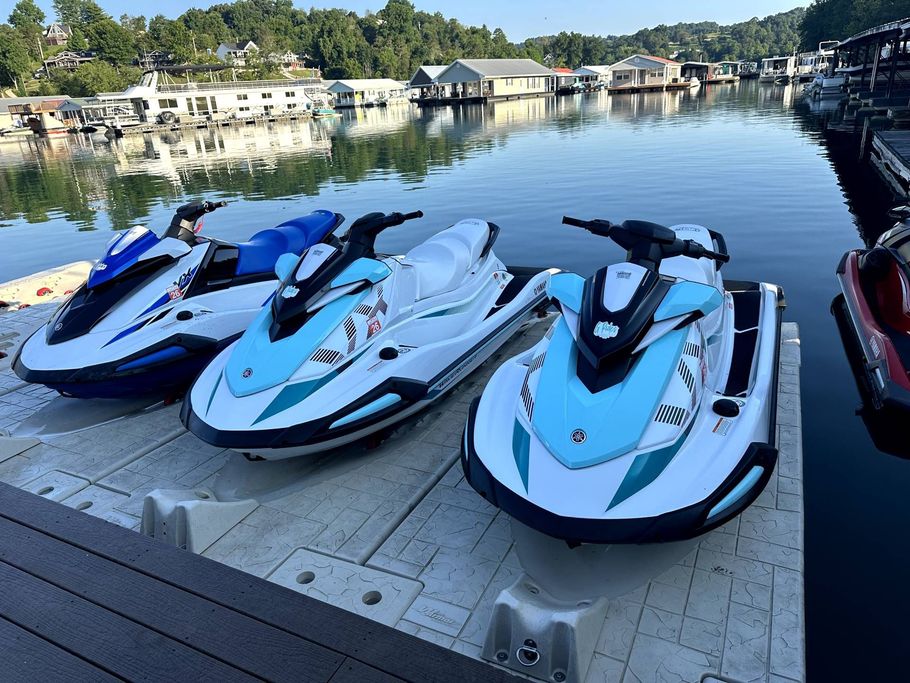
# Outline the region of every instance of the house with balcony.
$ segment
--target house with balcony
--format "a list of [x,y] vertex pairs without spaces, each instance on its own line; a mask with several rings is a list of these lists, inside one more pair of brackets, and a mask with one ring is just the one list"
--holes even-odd
[[50,46],[65,46],[68,42],[72,35],[72,29],[69,25],[55,22],[48,26],[43,35],[45,43]]
[[258,52],[259,48],[251,39],[234,43],[221,43],[216,50],[215,55],[223,62],[228,62],[236,66],[245,66],[247,60],[253,52]]
[[374,79],[346,79],[333,81],[326,89],[334,96],[334,106],[338,108],[347,107],[358,107],[385,106],[391,104],[408,103],[407,93],[409,89],[407,85],[395,80],[386,78],[376,78]]

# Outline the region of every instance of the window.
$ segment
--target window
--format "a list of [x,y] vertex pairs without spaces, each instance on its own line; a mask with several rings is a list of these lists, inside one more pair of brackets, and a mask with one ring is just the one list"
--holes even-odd
[[262,99],[271,99],[272,97],[272,93],[270,92],[266,92],[261,94]]
[[176,99],[159,99],[158,104],[159,108],[163,109],[168,108],[177,108],[178,104]]
[[505,79],[505,85],[508,86],[512,86],[513,84],[513,80],[512,78],[509,78]]
[[210,96],[210,109],[212,113],[217,113],[218,109],[217,108],[216,100],[215,96]]
[[270,113],[274,107],[272,106],[274,105],[264,105],[263,109],[266,114]]
[[295,91],[286,91],[285,93],[285,97],[288,98],[294,98],[295,96]]
[[296,109],[297,108],[297,104],[295,103],[290,103],[286,105],[286,106],[288,110]]
[[240,106],[238,109],[239,111],[244,112],[250,111],[250,107],[248,106]]
[[237,94],[237,96],[236,97],[238,101],[244,101],[248,100],[248,94]]
[[191,114],[195,113],[194,112],[193,99],[191,98],[186,98],[187,108],[188,112]]
[[648,72],[648,76],[654,78],[662,78],[663,76],[663,70],[661,69],[655,69]]

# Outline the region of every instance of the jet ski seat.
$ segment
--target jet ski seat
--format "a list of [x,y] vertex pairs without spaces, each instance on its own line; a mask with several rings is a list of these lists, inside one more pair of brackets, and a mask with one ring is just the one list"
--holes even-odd
[[422,299],[452,291],[461,283],[469,270],[480,258],[491,235],[490,225],[485,221],[477,219],[466,219],[437,234],[409,251],[402,262],[413,267],[417,275],[417,298]]
[[306,247],[319,241],[335,226],[336,215],[329,211],[319,210],[307,215],[287,221],[274,228],[265,229],[253,235],[248,241],[237,244],[239,252],[236,274],[239,276],[266,273],[273,269],[278,258],[285,253],[301,254]]

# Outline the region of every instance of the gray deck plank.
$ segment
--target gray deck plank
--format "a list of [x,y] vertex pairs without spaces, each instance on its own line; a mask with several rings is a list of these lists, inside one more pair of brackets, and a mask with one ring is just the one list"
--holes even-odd
[[80,657],[120,677],[133,680],[252,681],[256,679],[180,643],[97,606],[66,591],[0,561],[0,616],[69,652],[78,653]]
[[208,600],[348,656],[388,675],[408,680],[465,683],[472,681],[492,682],[514,680],[507,672],[435,645],[205,558],[185,552],[7,485],[0,483],[0,516]]
[[275,680],[302,681],[324,681],[332,677],[344,660],[344,656],[137,572],[4,519],[0,518],[0,561],[85,599],[96,605],[138,623],[253,675]]
[[61,680],[102,682],[115,681],[119,679],[20,627],[0,617],[0,658],[2,658],[2,678],[7,683]]

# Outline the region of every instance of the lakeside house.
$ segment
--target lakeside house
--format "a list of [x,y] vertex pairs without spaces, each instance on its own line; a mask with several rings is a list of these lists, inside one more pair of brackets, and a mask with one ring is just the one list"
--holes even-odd
[[339,107],[376,106],[407,102],[407,86],[399,81],[387,78],[376,78],[374,79],[348,79],[336,80],[329,85],[327,90],[334,95],[334,106]]
[[74,71],[82,64],[93,61],[97,58],[94,53],[87,51],[83,52],[63,51],[43,61],[45,72],[50,75],[51,70],[61,70]]
[[247,60],[253,52],[258,52],[260,48],[251,40],[246,40],[234,43],[221,43],[215,51],[216,56],[223,62],[229,62],[234,65],[239,66],[245,66]]
[[686,85],[682,78],[682,64],[665,58],[637,54],[622,60],[608,67],[609,77],[608,85],[611,89],[620,90],[627,90],[663,89],[671,85]]
[[437,83],[451,86],[451,97],[461,99],[488,100],[553,95],[555,91],[555,75],[552,70],[530,59],[459,59],[448,66],[437,78]]
[[563,67],[554,67],[551,69],[555,75],[555,91],[558,93],[566,93],[574,91],[574,86],[579,82],[579,78],[576,74],[574,70]]
[[409,85],[412,90],[418,90],[418,98],[430,98],[449,97],[450,87],[444,84],[439,84],[437,81],[438,76],[447,68],[447,65],[422,65],[415,72],[409,81]]
[[72,35],[72,29],[69,25],[55,22],[49,25],[43,34],[45,44],[52,46],[65,46]]
[[584,65],[574,70],[574,72],[581,83],[593,86],[599,83],[608,83],[610,78],[609,65]]
[[739,62],[721,62],[713,63],[689,61],[682,64],[681,71],[681,76],[683,80],[688,81],[695,79],[702,83],[710,84],[715,83],[734,82],[739,80],[738,69]]
[[13,127],[29,128],[33,133],[43,136],[47,136],[68,133],[71,128],[78,128],[81,124],[80,116],[81,107],[66,96],[53,98],[41,98],[37,101],[24,102],[7,106],[8,115],[13,119]]

